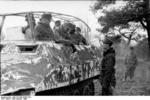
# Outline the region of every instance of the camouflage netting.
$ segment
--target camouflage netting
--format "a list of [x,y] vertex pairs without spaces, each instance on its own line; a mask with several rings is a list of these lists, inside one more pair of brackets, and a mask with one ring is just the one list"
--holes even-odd
[[[78,50],[77,51],[73,53],[72,51],[72,47],[63,45],[59,43],[59,44],[52,42],[41,42],[43,43],[38,43],[38,46],[36,51],[35,52],[25,51],[20,52],[18,46],[13,43],[12,44],[8,44],[2,49],[1,54],[1,65],[2,73],[1,78],[2,90],[2,94],[5,93],[10,93],[8,92],[16,91],[23,88],[29,88],[34,87],[38,91],[51,88],[58,87],[61,83],[69,81],[70,77],[73,79],[78,77],[82,75],[86,76],[87,75],[83,74],[83,66],[84,68],[85,66],[86,70],[84,73],[88,72],[88,74],[93,71],[95,67],[96,68],[99,66],[97,62],[97,58],[98,58],[95,54],[95,50],[90,47],[90,46],[77,45],[74,47]],[[99,72],[93,72],[92,76],[93,75],[97,74]],[[88,71],[87,70],[91,69],[92,71]],[[64,84],[68,86],[68,83]],[[86,65],[82,66],[82,64]]]

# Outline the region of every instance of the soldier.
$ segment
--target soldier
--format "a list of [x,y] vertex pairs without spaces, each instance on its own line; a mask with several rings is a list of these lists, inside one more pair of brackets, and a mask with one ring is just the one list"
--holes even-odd
[[100,82],[102,86],[102,95],[112,95],[113,93],[112,88],[115,88],[116,83],[115,72],[115,68],[114,68],[116,60],[115,57],[115,50],[111,47],[113,43],[111,40],[106,37],[104,41],[103,42],[104,46],[103,44],[104,47],[102,48],[104,49],[103,54],[103,58],[101,64],[102,69],[101,67],[100,78]]
[[43,14],[41,18],[39,23],[38,24],[35,28],[35,39],[38,40],[54,40],[54,35],[52,30],[50,26],[50,23],[52,19],[52,15],[50,14]]
[[126,70],[125,75],[125,82],[127,78],[128,78],[129,76],[131,81],[134,76],[134,73],[138,62],[137,58],[134,52],[134,48],[132,47],[130,47],[130,50],[129,55],[128,53],[125,59]]
[[61,25],[61,21],[60,20],[56,20],[58,21],[55,21],[55,27],[54,25],[53,30],[54,32],[59,30],[59,29]]
[[[33,40],[32,31],[31,33],[31,28],[29,20],[28,15],[25,16],[25,21],[27,22],[27,26],[26,26],[22,28],[22,32],[24,33],[26,41],[27,40]],[[33,14],[32,14],[31,18],[31,22],[33,26],[33,28],[34,28],[36,24],[35,21]]]
[[75,25],[71,23],[67,22],[65,23],[64,23],[60,26],[60,30],[59,35],[62,39],[69,40],[70,40],[70,35],[74,33],[75,29]]
[[53,31],[56,39],[59,39],[61,37],[59,36],[61,29],[60,30],[61,27],[61,22],[62,21],[58,20],[55,22],[55,26],[53,27]]
[[77,27],[75,29],[76,41],[78,41],[78,43],[81,43],[87,45],[87,41],[86,40],[81,34],[81,28]]

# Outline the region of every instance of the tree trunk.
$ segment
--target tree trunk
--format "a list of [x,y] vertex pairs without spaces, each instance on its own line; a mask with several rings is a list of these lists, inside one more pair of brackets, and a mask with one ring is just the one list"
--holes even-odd
[[127,44],[130,45],[131,39],[129,39]]
[[147,28],[148,40],[149,52],[149,57],[150,55],[150,23],[146,25],[149,27]]
[[129,37],[128,44],[129,45],[130,45],[132,38],[133,33],[131,33]]
[[145,8],[146,12],[146,17],[147,29],[148,39],[149,53],[149,57],[150,55],[150,0],[144,0],[146,3],[146,10]]

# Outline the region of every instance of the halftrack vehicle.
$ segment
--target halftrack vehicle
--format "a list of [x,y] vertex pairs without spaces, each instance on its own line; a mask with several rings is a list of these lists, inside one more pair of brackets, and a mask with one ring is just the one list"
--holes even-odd
[[[40,41],[35,39],[34,36],[33,18],[34,18],[35,24],[39,21],[41,16],[46,13],[51,14],[53,21],[59,20],[62,24],[69,23],[73,24],[76,26],[81,27],[81,34],[89,34],[90,30],[89,26],[82,20],[76,17],[69,15],[51,12],[35,11],[37,12],[27,12],[4,14],[0,14],[0,50],[1,54],[0,58],[1,78],[1,95],[94,95],[94,85],[93,80],[99,76],[99,69],[100,63],[99,65],[100,56],[98,56],[98,50],[94,47],[88,44],[78,43],[80,44],[73,43],[71,40],[59,39]],[[30,29],[30,33],[33,39],[28,40],[22,30],[27,24],[26,19],[28,19]],[[54,26],[53,22],[51,22],[50,27]],[[65,28],[69,30],[69,25]],[[66,31],[68,30],[64,30],[64,35]]]

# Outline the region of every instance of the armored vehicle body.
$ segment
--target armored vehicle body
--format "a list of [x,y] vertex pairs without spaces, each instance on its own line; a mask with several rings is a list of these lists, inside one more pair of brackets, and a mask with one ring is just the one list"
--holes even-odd
[[[88,44],[83,36],[85,42],[79,42],[73,41],[73,38],[64,38],[59,34],[66,34],[70,36],[70,32],[75,33],[75,27],[81,27],[81,35],[89,33],[90,29],[86,23],[80,19],[73,16],[58,13],[50,12],[37,12],[27,12],[8,14],[1,14],[0,17],[1,26],[0,27],[0,32],[1,40],[0,42],[1,58],[0,62],[1,66],[1,95],[94,95],[94,87],[93,80],[98,77],[99,73],[99,64],[100,56],[98,56],[98,50],[94,47]],[[35,38],[36,32],[34,31],[36,26],[41,19],[40,19],[43,14],[52,14],[52,20],[50,24],[50,28],[55,27],[54,22],[59,20],[61,23],[59,30],[60,33],[56,34],[53,29],[54,35],[53,39],[38,40]],[[74,26],[73,28],[70,26]],[[26,29],[29,28],[29,30]]]

